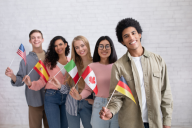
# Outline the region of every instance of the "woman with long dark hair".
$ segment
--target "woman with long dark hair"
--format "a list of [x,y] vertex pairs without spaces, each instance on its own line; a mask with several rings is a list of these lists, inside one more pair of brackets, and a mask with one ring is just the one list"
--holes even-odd
[[[69,95],[67,96],[66,105],[66,111],[68,122],[70,128],[80,128],[80,118],[82,122],[84,128],[92,128],[92,127],[90,123],[92,111],[93,96],[87,97],[84,99],[80,101],[76,100]],[[92,63],[92,59],[90,49],[89,43],[87,39],[83,36],[78,36],[74,38],[72,42],[71,59],[73,59],[76,64],[78,71],[79,76],[83,73],[86,67],[91,63]],[[76,88],[77,93],[81,93],[85,86],[85,82],[84,81],[81,77],[76,87]],[[67,79],[67,83],[70,87],[74,87],[75,84],[74,83],[72,77],[70,77]],[[59,81],[55,78],[53,78],[54,85],[58,88],[62,87]],[[60,91],[62,92],[62,88]]]
[[37,81],[33,81],[32,83],[29,76],[26,77],[25,81],[24,81],[26,85],[28,85],[30,89],[35,90],[39,90],[44,87],[46,88],[44,103],[45,112],[48,120],[49,128],[68,128],[68,120],[67,122],[65,103],[67,95],[69,91],[69,87],[65,85],[61,86],[63,87],[64,93],[61,93],[60,90],[51,83],[52,79],[55,76],[60,83],[65,84],[66,76],[66,72],[63,68],[70,60],[67,56],[69,53],[70,49],[67,41],[61,36],[57,36],[52,39],[50,43],[45,57],[45,61],[44,63],[46,67],[48,72],[50,75],[49,82],[46,83],[43,79],[44,78],[41,78]]

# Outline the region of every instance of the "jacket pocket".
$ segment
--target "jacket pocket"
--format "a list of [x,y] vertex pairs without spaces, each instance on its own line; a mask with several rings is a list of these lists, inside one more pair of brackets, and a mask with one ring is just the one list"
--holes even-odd
[[154,77],[159,78],[160,78],[160,72],[154,72],[153,75]]
[[160,72],[153,72],[153,79],[151,80],[153,80],[152,84],[155,91],[160,91],[161,85],[161,78],[160,80],[161,76]]

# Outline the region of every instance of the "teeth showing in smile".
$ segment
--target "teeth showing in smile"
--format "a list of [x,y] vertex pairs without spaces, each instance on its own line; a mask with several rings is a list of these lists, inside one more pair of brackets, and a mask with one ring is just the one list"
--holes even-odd
[[81,51],[83,52],[79,52],[82,54],[84,54],[84,51]]
[[108,53],[103,53],[101,54],[106,55]]
[[136,41],[132,41],[134,42],[130,43],[131,45],[135,43],[136,43]]

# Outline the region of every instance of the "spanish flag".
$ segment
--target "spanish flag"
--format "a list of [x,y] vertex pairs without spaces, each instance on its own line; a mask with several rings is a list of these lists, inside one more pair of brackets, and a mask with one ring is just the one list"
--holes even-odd
[[115,90],[116,90],[121,93],[125,95],[131,99],[131,100],[135,102],[135,104],[136,104],[135,100],[131,91],[124,77],[122,75],[117,85],[116,86]]
[[45,66],[41,60],[39,60],[35,66],[34,67],[34,68],[37,72],[44,80],[46,83],[47,83],[50,76]]

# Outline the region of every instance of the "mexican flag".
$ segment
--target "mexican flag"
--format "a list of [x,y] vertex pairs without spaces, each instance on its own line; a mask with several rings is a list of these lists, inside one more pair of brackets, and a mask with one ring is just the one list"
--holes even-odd
[[96,95],[98,92],[97,84],[96,77],[92,69],[88,66],[87,66],[85,70],[82,75],[81,75],[87,85],[93,90]]
[[64,67],[65,69],[70,75],[73,79],[75,83],[76,84],[79,78],[78,71],[75,63],[72,59],[71,61],[67,63]]

